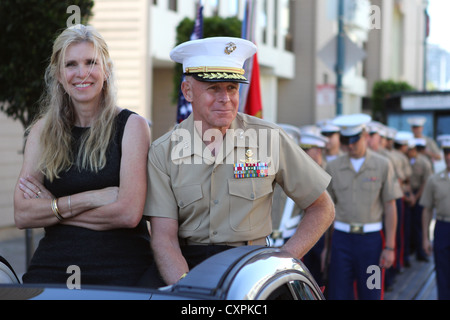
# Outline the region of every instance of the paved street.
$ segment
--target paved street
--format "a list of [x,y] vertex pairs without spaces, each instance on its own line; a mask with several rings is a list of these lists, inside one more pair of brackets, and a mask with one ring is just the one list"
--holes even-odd
[[389,292],[385,292],[385,300],[437,300],[437,292],[434,267],[433,257],[430,257],[429,262],[416,261],[416,259],[411,255],[411,267],[403,269],[403,272],[397,275],[393,290]]
[[[418,262],[412,255],[411,260],[411,267],[405,268],[401,274],[397,275],[393,290],[385,293],[384,300],[437,300],[437,296],[435,276],[433,259],[430,256],[430,262]],[[26,251],[25,240],[25,231],[10,228],[6,229],[0,229],[0,254],[8,260],[15,270],[19,277],[22,277],[26,269],[25,258]],[[43,232],[40,228],[39,230],[33,232],[34,244],[37,245],[42,236]]]

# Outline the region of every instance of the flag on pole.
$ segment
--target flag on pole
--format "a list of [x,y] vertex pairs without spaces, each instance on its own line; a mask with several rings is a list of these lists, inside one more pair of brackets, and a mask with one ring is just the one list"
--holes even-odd
[[[185,78],[184,73],[182,76],[178,97],[177,114],[177,123],[180,123],[188,117],[192,112],[192,107],[191,103],[186,100],[181,90],[181,84]],[[203,7],[202,0],[200,0],[198,5],[198,9],[193,31],[191,35],[190,40],[195,40],[203,38]]]
[[260,77],[259,66],[257,56],[257,52],[253,57],[253,65],[247,98],[244,111],[247,114],[255,116],[261,118],[263,117],[262,112],[262,102],[260,84]]
[[[262,118],[262,102],[260,84],[260,76],[258,58],[257,57],[257,52],[252,58],[248,59],[244,68],[246,69],[246,76],[249,81],[249,86],[241,86],[240,95],[240,111],[250,115],[256,116]],[[242,25],[242,33],[241,37],[255,43],[255,38],[254,34],[256,25],[257,5],[257,0],[246,0],[244,17]]]

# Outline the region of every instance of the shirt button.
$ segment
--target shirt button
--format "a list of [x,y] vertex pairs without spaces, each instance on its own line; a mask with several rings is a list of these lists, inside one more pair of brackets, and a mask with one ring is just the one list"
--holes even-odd
[[214,200],[214,204],[216,205],[220,202],[218,200]]
[[180,200],[179,205],[181,208],[184,204],[184,202],[182,201],[181,202]]
[[216,231],[214,231],[212,232],[213,236],[216,236],[218,232]]
[[256,198],[255,197],[254,193],[251,193],[250,198],[252,199]]

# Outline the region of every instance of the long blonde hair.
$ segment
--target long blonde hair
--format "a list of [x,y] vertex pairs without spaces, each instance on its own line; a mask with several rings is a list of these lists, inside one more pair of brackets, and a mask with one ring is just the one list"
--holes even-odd
[[[46,91],[41,102],[42,117],[44,124],[41,139],[42,155],[37,168],[51,181],[59,177],[59,173],[70,168],[75,162],[79,168],[97,172],[106,165],[106,151],[115,131],[114,120],[117,114],[115,81],[113,71],[113,65],[109,55],[107,44],[99,33],[92,26],[77,25],[65,29],[57,38],[54,43],[51,59],[45,74]],[[102,96],[100,100],[99,113],[89,129],[83,134],[78,154],[74,155],[71,131],[74,125],[75,117],[75,111],[70,97],[58,80],[63,71],[66,50],[71,44],[88,42],[93,44],[96,53],[99,57],[100,64],[106,80],[103,85]]]

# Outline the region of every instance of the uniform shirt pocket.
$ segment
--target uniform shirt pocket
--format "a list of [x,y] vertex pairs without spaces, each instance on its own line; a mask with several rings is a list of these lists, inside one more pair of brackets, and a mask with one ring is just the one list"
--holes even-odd
[[446,203],[446,199],[448,199],[449,195],[448,190],[449,188],[444,185],[439,185],[433,190],[435,191],[434,194],[435,194],[433,206],[439,203]]
[[198,228],[201,222],[203,216],[200,212],[200,208],[197,202],[203,198],[203,194],[202,189],[200,184],[196,185],[189,185],[185,186],[177,187],[173,189],[174,193],[179,209],[179,228],[182,230],[194,230]]
[[363,192],[361,195],[361,201],[367,205],[371,205],[380,198],[381,188],[382,188],[382,184],[379,178],[377,177],[365,177],[362,182],[361,185],[361,191]]
[[270,217],[271,199],[273,190],[272,179],[264,178],[247,178],[243,179],[229,179],[228,182],[230,198],[230,225],[233,230],[238,231],[248,231],[257,226],[266,222],[267,218]]
[[343,205],[352,201],[352,197],[351,190],[353,181],[351,177],[346,175],[342,175],[342,177],[337,178],[333,178],[331,185],[331,190],[334,195],[334,200],[336,203],[341,202],[342,204]]

